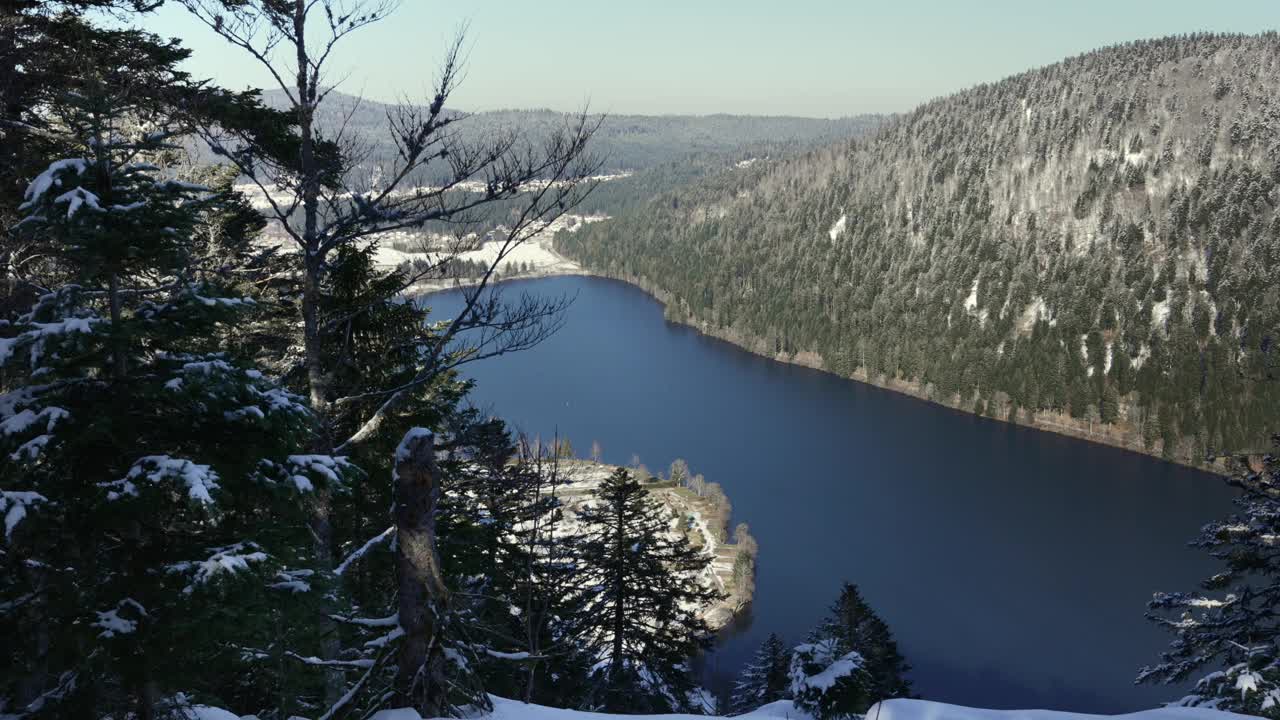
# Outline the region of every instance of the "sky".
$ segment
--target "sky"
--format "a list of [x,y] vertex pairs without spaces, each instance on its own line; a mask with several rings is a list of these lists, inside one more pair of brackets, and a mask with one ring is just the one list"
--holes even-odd
[[[395,14],[348,37],[330,60],[331,76],[344,91],[384,101],[423,98],[450,38],[467,25],[468,73],[449,106],[470,111],[509,108],[591,109],[612,114],[702,114],[719,113],[829,117],[909,110],[920,102],[1117,42],[1205,30],[1255,33],[1280,27],[1280,0],[675,0],[402,0]],[[186,69],[233,89],[271,86],[272,80],[257,63],[171,3],[140,22],[145,28],[167,37],[178,37],[195,52]]]

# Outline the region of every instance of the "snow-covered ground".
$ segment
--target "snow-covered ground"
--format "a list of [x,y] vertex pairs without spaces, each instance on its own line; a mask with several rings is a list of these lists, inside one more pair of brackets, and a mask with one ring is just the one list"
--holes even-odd
[[[1105,716],[1038,710],[999,711],[969,708],[925,701],[904,699],[886,701],[873,706],[866,715],[867,720],[1096,720],[1100,718],[1122,718],[1126,720],[1245,720],[1246,716],[1198,708],[1164,708],[1123,715]],[[708,720],[707,716],[683,715],[644,716],[638,715],[611,715],[549,708],[493,697],[494,711],[485,717],[494,720],[605,720],[609,718],[683,720]],[[735,716],[744,720],[761,720],[781,718],[792,720],[810,720],[810,716],[796,709],[790,701],[778,701],[743,715]],[[411,710],[383,710],[373,716],[371,720],[422,720],[421,716]],[[225,720],[220,716],[210,716],[208,720]]]
[[[561,275],[587,274],[586,270],[575,262],[557,253],[553,247],[554,236],[562,230],[573,232],[589,223],[607,219],[604,215],[566,215],[558,218],[507,253],[497,265],[498,279],[534,278]],[[501,240],[483,242],[478,248],[457,254],[457,260],[464,261],[481,262],[487,265],[494,262],[503,246]],[[422,294],[472,284],[467,278],[432,280],[418,283],[409,290],[414,294]],[[388,265],[397,265],[401,262],[428,255],[398,252],[393,249],[384,256],[384,249],[380,245],[378,254],[379,264],[386,260]]]
[[[376,244],[375,263],[386,270],[405,263],[420,260],[431,262],[444,254],[463,262],[494,263],[503,247],[502,234],[506,229],[500,227],[492,233],[493,240],[485,240],[473,235],[463,239],[461,243],[455,238],[405,230],[390,231],[371,235],[365,244]],[[587,215],[565,214],[539,228],[520,244],[508,250],[497,266],[497,280],[587,274],[583,267],[556,252],[553,247],[554,235],[563,230],[573,232],[587,224],[607,219],[606,215]],[[409,289],[408,294],[422,294],[474,284],[469,278],[441,278],[420,282]],[[255,208],[266,211],[272,207],[263,191],[255,186],[240,183],[235,189],[247,197]],[[280,246],[284,252],[295,252],[297,247],[280,233],[268,230],[266,241]],[[600,182],[627,177],[630,173],[592,178]],[[282,204],[288,200],[287,193],[281,193],[273,200]]]

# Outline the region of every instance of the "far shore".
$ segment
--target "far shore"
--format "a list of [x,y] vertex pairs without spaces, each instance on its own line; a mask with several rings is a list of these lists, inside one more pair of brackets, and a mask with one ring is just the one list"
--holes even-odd
[[[726,342],[746,351],[778,362],[801,366],[908,396],[975,416],[971,403],[966,404],[934,395],[932,386],[921,388],[918,382],[867,374],[861,370],[851,376],[836,373],[824,366],[818,353],[803,351],[792,354],[767,352],[760,349],[767,344],[756,338],[745,338],[734,332],[695,320],[674,316],[670,308],[671,296],[637,278],[625,277],[590,270],[553,251],[548,245],[547,250],[564,262],[511,276],[499,276],[490,282],[498,283],[561,276],[599,277],[626,283],[644,292],[664,306],[667,321],[691,327],[702,334]],[[1164,457],[1159,446],[1151,448],[1143,446],[1140,433],[1136,429],[1105,425],[1075,418],[1066,413],[1039,410],[1029,413],[1022,411],[1017,419],[1010,419],[1006,411],[981,416],[989,419],[1126,450],[1221,476],[1229,475],[1229,469],[1221,460],[1209,465],[1195,463],[1181,457]],[[442,280],[416,285],[407,292],[414,296],[423,296],[474,285],[476,280]]]

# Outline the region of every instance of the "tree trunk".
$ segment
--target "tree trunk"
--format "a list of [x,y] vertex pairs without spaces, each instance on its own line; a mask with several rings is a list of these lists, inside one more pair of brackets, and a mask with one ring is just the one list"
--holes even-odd
[[625,549],[623,503],[618,502],[615,520],[615,557],[614,580],[615,604],[613,611],[613,639],[609,681],[611,686],[620,676],[623,663],[625,616],[624,602],[625,598]]
[[120,286],[118,276],[113,272],[109,278],[109,287],[108,296],[111,325],[112,365],[113,380],[121,381],[126,379],[128,373],[126,340],[122,329],[122,306],[120,296]]
[[395,493],[394,518],[397,532],[396,553],[400,626],[405,635],[400,648],[395,685],[396,705],[414,708],[422,717],[442,717],[446,710],[444,663],[439,627],[448,605],[449,595],[443,579],[436,545],[435,516],[439,494],[439,471],[434,458],[434,441],[430,433],[415,428],[407,434],[397,453],[394,475]]
[[[321,420],[315,448],[319,454],[330,454],[332,450],[332,433],[328,415],[329,405],[325,384],[319,316],[322,276],[324,264],[319,252],[318,226],[320,169],[315,159],[313,128],[317,78],[312,70],[306,42],[306,25],[309,3],[305,0],[293,0],[293,30],[297,67],[295,78],[297,119],[299,127],[299,171],[304,221],[303,236],[305,273],[302,304],[304,335],[304,356],[311,408]],[[318,565],[325,570],[333,568],[331,505],[329,492],[317,492],[309,523],[312,533],[315,558]],[[336,659],[340,649],[337,624],[330,617],[328,601],[322,609],[320,655],[325,660]],[[331,706],[339,701],[344,691],[344,678],[340,669],[330,668],[325,671],[325,702]]]

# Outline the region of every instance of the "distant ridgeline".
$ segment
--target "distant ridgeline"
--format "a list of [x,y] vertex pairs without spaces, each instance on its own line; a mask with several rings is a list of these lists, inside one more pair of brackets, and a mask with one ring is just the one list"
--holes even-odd
[[1196,34],[1111,47],[929,102],[874,133],[797,156],[736,167],[658,196],[641,208],[557,239],[557,249],[594,270],[640,284],[668,303],[669,315],[759,352],[882,384],[955,406],[1196,464],[1217,452],[1262,451],[1280,424],[1280,384],[1276,345],[1280,316],[1280,37]]
[[[717,114],[713,115],[605,115],[591,142],[590,153],[601,160],[603,173],[637,172],[664,165],[693,154],[732,156],[746,148],[781,149],[823,144],[864,133],[879,126],[886,119],[878,114],[831,119]],[[345,137],[367,144],[366,173],[378,162],[394,159],[399,152],[386,133],[389,114],[395,115],[395,106],[334,92],[319,109],[316,122],[333,136],[341,131]],[[445,111],[445,115],[461,120],[451,127],[460,142],[471,143],[512,131],[536,145],[546,140],[555,129],[573,120],[574,115],[548,110],[499,110],[471,113]],[[452,166],[443,160],[433,164],[423,182],[438,183],[450,178]],[[275,108],[287,105],[282,90],[264,91],[264,103]]]

